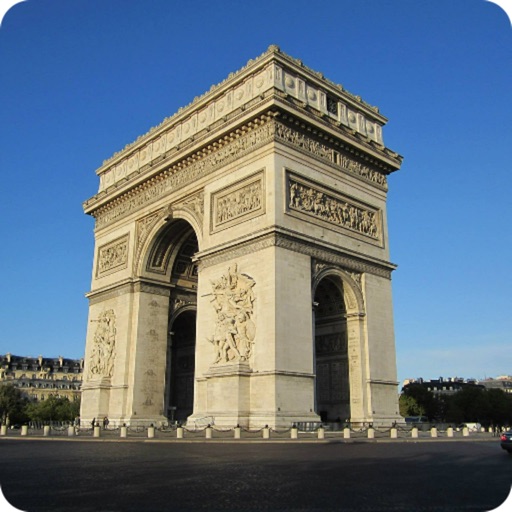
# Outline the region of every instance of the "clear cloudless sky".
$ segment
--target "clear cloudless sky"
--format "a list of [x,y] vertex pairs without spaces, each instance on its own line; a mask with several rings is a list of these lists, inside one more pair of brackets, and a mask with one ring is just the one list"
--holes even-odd
[[83,213],[82,202],[95,194],[99,183],[94,171],[114,153],[143,134],[273,45],[379,108],[389,120],[383,131],[386,145],[404,156],[403,168],[389,178],[388,214],[391,259],[399,268],[392,274],[398,378],[452,376],[481,378],[512,373],[511,253],[512,249],[512,104],[512,29],[506,13],[494,3],[479,0],[260,0],[256,2],[227,0],[30,0],[14,5],[3,18],[0,33],[0,177],[1,181],[0,304],[0,354],[83,357],[89,305],[84,295],[91,287],[94,220]]

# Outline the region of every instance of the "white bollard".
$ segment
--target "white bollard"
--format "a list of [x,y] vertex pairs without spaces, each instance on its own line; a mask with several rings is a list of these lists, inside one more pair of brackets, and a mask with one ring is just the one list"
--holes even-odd
[[431,430],[431,437],[433,438],[437,438],[438,434],[437,436],[437,429],[436,427],[432,427]]
[[241,428],[237,426],[237,427],[234,428],[234,439],[240,439],[241,437]]
[[127,436],[127,427],[124,425],[120,427],[120,437],[122,438],[126,438]]
[[1,425],[0,430],[0,435],[3,436],[7,435],[7,425]]
[[212,439],[212,429],[209,425],[205,430],[205,435],[206,439]]
[[177,435],[177,439],[183,439],[184,435],[184,429],[181,427],[177,427],[177,431],[176,429]]
[[26,425],[22,425],[21,430],[21,436],[27,436],[28,434],[28,426]]
[[298,431],[297,427],[292,427],[291,430],[291,439],[298,439]]
[[419,434],[418,432],[418,428],[417,427],[413,427],[411,431],[411,437],[414,438],[418,438]]
[[155,427],[152,425],[148,427],[148,438],[154,438],[155,436]]
[[375,436],[375,431],[371,426],[369,429],[368,427],[367,435],[368,439],[373,439]]
[[343,431],[343,435],[344,439],[349,439],[351,436],[350,430],[347,426]]
[[322,427],[320,427],[317,431],[318,439],[325,439],[325,429]]
[[69,425],[68,428],[68,437],[74,437],[75,435],[75,427],[73,425]]
[[99,438],[100,436],[100,427],[101,426],[98,425],[94,426],[93,435],[94,438]]
[[265,426],[262,430],[262,435],[263,439],[269,439],[270,437],[270,430],[268,426]]
[[43,436],[45,437],[50,436],[50,426],[46,425],[43,428]]
[[464,437],[470,436],[469,435],[469,431],[468,427],[464,427],[462,431]]
[[448,427],[447,430],[447,437],[452,437],[454,436],[454,432],[452,427]]
[[395,439],[399,438],[398,437],[398,432],[396,428],[391,428],[390,433],[390,438]]

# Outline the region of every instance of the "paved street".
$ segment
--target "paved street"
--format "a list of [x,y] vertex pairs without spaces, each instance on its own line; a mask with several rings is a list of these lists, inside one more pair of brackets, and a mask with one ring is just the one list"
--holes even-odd
[[512,481],[512,458],[493,441],[413,442],[348,442],[338,441],[311,443],[289,442],[184,442],[65,440],[36,440],[2,439],[0,443],[0,483],[4,494],[13,506],[28,512],[45,511],[198,511],[256,511],[408,511],[488,511],[500,505],[508,495]]

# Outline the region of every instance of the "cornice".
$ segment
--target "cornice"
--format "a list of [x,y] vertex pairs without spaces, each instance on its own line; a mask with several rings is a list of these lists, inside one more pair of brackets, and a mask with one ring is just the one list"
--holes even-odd
[[151,280],[146,278],[143,279],[139,278],[128,278],[111,285],[87,292],[85,296],[89,299],[90,305],[98,303],[130,293],[139,292],[149,292],[155,294],[166,296],[170,296],[170,292],[174,285]]
[[194,258],[199,264],[199,270],[244,256],[271,247],[278,247],[307,255],[316,260],[337,265],[349,271],[373,274],[391,280],[391,272],[397,268],[394,264],[364,255],[330,246],[296,232],[275,226],[244,240],[236,239],[228,245],[220,246],[197,253]]
[[[155,167],[161,167],[162,161],[181,153],[184,147],[196,146],[199,139],[211,138],[212,133],[220,131],[235,119],[245,115],[265,98],[286,98],[295,109],[303,104],[309,117],[330,124],[333,129],[342,131],[355,142],[365,144],[370,151],[376,151],[401,160],[400,156],[386,149],[383,144],[381,130],[387,119],[378,113],[378,109],[363,102],[360,97],[350,94],[340,86],[326,79],[323,75],[305,66],[302,62],[283,53],[275,46],[271,46],[266,52],[235,73],[231,73],[226,80],[217,85],[169,118],[104,162],[97,172],[100,177],[99,194],[117,194],[119,187],[126,188],[128,182],[133,184],[150,178],[155,173]],[[93,197],[83,205],[86,209],[95,201]]]
[[323,87],[326,87],[336,94],[340,95],[354,107],[366,109],[379,119],[384,125],[388,119],[381,115],[378,108],[367,103],[360,96],[352,94],[341,85],[333,82],[325,77],[323,73],[314,70],[304,64],[302,60],[293,57],[285,53],[276,45],[270,45],[264,53],[254,59],[250,59],[242,68],[229,74],[227,78],[217,84],[213,84],[208,91],[194,98],[189,104],[179,108],[176,113],[166,118],[158,125],[151,128],[145,133],[103,162],[103,166],[113,162],[119,156],[135,146],[146,142],[153,136],[184,118],[193,110],[199,110],[203,105],[221,95],[224,90],[238,83],[246,76],[259,70],[272,59],[289,66],[297,72],[306,76],[312,81]]
[[218,169],[272,142],[278,142],[334,167],[337,172],[345,172],[382,190],[387,191],[386,175],[395,170],[397,165],[391,166],[388,161],[374,152],[370,154],[365,148],[357,147],[339,136],[337,132],[327,132],[324,125],[312,126],[301,118],[275,107],[246,120],[231,131],[222,135],[183,157],[163,167],[151,177],[140,183],[136,183],[130,188],[121,188],[116,192],[98,194],[84,205],[85,212],[92,215],[97,219],[96,228],[98,229],[117,221],[141,207],[146,206],[193,183],[210,175]]

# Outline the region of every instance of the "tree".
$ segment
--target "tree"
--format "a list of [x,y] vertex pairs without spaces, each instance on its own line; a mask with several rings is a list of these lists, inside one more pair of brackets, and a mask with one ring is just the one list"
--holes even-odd
[[0,385],[0,416],[2,424],[6,424],[8,423],[13,424],[25,422],[27,418],[25,411],[26,405],[28,401],[27,397],[17,388],[13,385],[8,383]]
[[410,410],[415,413],[414,416],[426,416],[429,420],[433,420],[437,414],[437,404],[433,393],[427,389],[427,386],[421,383],[413,383],[404,387],[402,391],[401,400],[407,403],[411,404],[412,408]]
[[33,402],[27,406],[27,414],[30,419],[34,421],[41,421],[45,422],[54,421],[73,421],[75,417],[79,415],[79,411],[80,405],[79,401],[70,402],[68,398],[61,398],[50,396],[45,401]]

